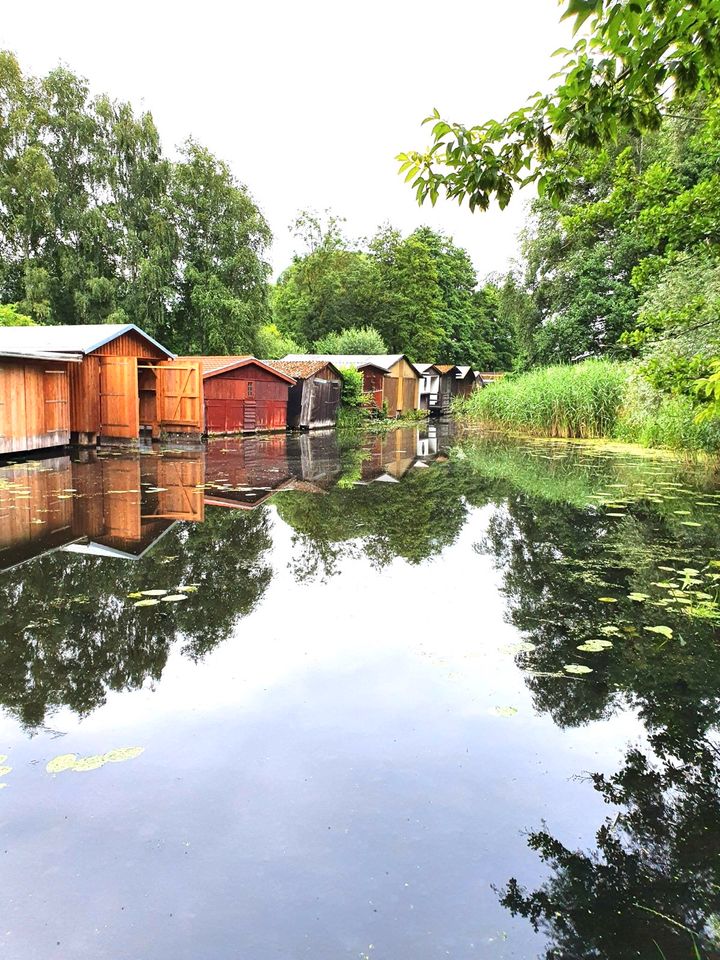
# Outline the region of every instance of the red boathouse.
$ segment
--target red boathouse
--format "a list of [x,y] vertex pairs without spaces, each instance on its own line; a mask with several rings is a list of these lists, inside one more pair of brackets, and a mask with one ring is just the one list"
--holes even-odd
[[210,435],[283,430],[287,428],[288,389],[296,383],[293,378],[281,373],[264,363],[250,356],[201,356],[195,357],[178,358],[176,362],[198,361],[201,365],[204,401],[204,433]]

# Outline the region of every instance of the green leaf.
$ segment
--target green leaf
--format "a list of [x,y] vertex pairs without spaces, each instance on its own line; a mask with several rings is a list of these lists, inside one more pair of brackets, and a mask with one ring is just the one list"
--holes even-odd
[[670,640],[673,636],[673,631],[670,627],[661,625],[659,626],[645,626],[644,629],[645,631],[664,636]]

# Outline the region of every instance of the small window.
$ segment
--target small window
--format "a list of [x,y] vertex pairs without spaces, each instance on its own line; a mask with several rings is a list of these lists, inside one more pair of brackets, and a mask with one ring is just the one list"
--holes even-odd
[[251,381],[247,381],[247,397],[253,397],[254,395],[254,382]]

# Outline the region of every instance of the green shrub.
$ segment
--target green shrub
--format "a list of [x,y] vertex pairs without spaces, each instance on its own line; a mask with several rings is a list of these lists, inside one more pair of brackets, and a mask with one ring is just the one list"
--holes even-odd
[[362,372],[352,367],[347,367],[340,369],[342,378],[341,401],[343,406],[355,408],[361,408],[364,404],[364,380]]
[[315,342],[314,352],[321,354],[358,354],[367,355],[387,353],[387,348],[379,332],[370,326],[351,327],[339,332],[332,332]]

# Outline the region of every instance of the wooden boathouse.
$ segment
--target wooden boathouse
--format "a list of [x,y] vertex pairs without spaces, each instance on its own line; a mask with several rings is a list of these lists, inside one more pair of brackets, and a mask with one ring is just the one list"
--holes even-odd
[[292,429],[311,429],[335,426],[341,399],[342,377],[340,372],[332,362],[321,360],[284,360],[280,361],[266,361],[270,367],[294,379],[295,385],[290,387],[288,399],[287,424]]
[[336,368],[351,367],[363,371],[366,393],[372,393],[376,406],[381,409],[386,403],[389,417],[395,417],[406,412],[418,409],[419,401],[419,374],[404,354],[392,355],[332,355],[298,354],[285,356],[284,361],[320,361],[332,363]]
[[201,370],[201,394],[204,398],[201,420],[201,432],[210,435],[286,430],[287,426],[288,392],[295,382],[293,378],[250,356],[178,357],[175,362],[180,370],[197,362]]
[[56,354],[26,348],[23,352],[0,349],[0,455],[66,445],[70,441],[71,425],[70,400],[70,368],[79,366],[80,360],[76,355],[60,353]]
[[157,438],[163,433],[199,433],[201,428],[202,404],[202,387],[199,364],[196,359],[178,365],[172,353],[133,324],[98,324],[94,325],[74,325],[7,327],[0,329],[0,351],[36,351],[67,365],[69,389],[69,414],[71,439],[82,444],[93,445],[100,439],[137,439],[142,436]]

